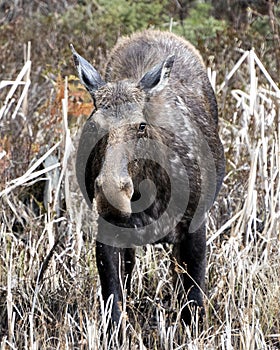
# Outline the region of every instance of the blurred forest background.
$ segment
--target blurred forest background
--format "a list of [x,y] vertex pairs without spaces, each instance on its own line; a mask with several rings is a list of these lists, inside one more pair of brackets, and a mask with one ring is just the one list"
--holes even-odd
[[[279,246],[280,216],[279,190],[280,151],[280,3],[275,0],[52,0],[0,0],[0,349],[109,349],[109,342],[112,349],[247,349],[280,349],[280,250]],[[119,345],[117,340],[106,339],[106,317],[100,316],[100,287],[94,257],[94,236],[96,228],[76,185],[74,172],[75,150],[80,129],[92,109],[91,99],[77,80],[69,45],[73,43],[77,51],[103,72],[108,54],[119,37],[146,28],[170,30],[184,37],[198,48],[208,68],[209,77],[217,95],[220,119],[220,133],[225,149],[227,161],[227,174],[219,198],[210,213],[208,227],[208,254],[205,331],[194,336],[177,322],[169,324],[168,306],[160,304],[163,295],[177,295],[172,288],[168,255],[164,249],[146,248],[145,252],[138,251],[137,264],[133,278],[134,292],[131,307],[136,316],[132,327],[128,320],[126,330],[130,335],[130,342]],[[136,302],[142,300],[145,295],[147,304],[139,306]],[[156,319],[160,320],[155,328],[149,321]],[[170,309],[178,307],[171,302]]]

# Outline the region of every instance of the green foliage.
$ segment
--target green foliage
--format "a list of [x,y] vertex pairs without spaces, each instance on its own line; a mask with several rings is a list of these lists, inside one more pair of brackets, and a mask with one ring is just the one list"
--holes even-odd
[[165,4],[167,4],[167,0],[162,1],[158,0],[152,2],[148,1],[118,0],[113,1],[107,0],[99,0],[94,2],[87,0],[81,5],[77,5],[66,12],[61,19],[63,31],[69,30],[77,36],[83,35],[83,41],[89,41],[95,46],[100,46],[105,50],[111,47],[116,41],[119,36],[129,34],[135,31],[151,27],[159,27],[168,20],[168,16],[163,11]]
[[202,3],[198,2],[194,8],[190,9],[189,16],[181,24],[181,26],[175,26],[174,31],[182,35],[195,45],[199,45],[203,41],[205,46],[212,38],[216,37],[217,33],[225,30],[227,26],[226,22],[223,20],[218,20],[214,18],[211,14],[212,10],[212,6],[207,3]]
[[109,0],[101,0],[99,2],[102,7],[103,12],[100,17],[100,23],[104,23],[106,26],[106,28],[113,26],[116,30],[120,30],[124,33],[129,33],[133,31],[143,29],[148,27],[146,26],[157,26],[163,24],[161,23],[167,20],[167,19],[163,12],[164,5],[168,2],[166,1],[160,1],[158,0],[153,2],[147,1],[118,0],[113,2]]
[[271,29],[270,24],[269,26],[269,21],[267,16],[258,16],[252,23],[250,27],[250,32],[252,37],[255,36],[257,36],[261,38],[268,38],[272,36]]
[[[13,1],[5,0],[0,3],[0,78],[14,81],[23,65],[23,45],[30,39],[32,67],[26,119],[21,109],[14,120],[11,117],[21,89],[12,96],[10,114],[1,119],[0,132],[2,157],[0,161],[0,190],[17,183],[15,179],[21,177],[58,139],[63,142],[57,147],[59,160],[63,164],[63,154],[68,152],[64,143],[68,136],[63,126],[61,100],[64,96],[64,81],[61,77],[75,72],[69,47],[70,41],[88,59],[100,69],[106,61],[106,53],[112,47],[119,36],[150,27],[168,29],[169,17],[174,19],[173,31],[184,36],[197,46],[207,64],[217,72],[217,94],[220,111],[219,127],[227,157],[228,172],[218,200],[213,206],[208,224],[208,237],[215,237],[208,247],[206,314],[204,328],[192,334],[181,325],[178,318],[173,317],[179,309],[176,303],[178,289],[173,288],[169,257],[166,250],[150,247],[137,251],[137,267],[133,273],[133,295],[123,307],[130,313],[128,318],[124,317],[124,337],[127,345],[109,347],[119,349],[141,349],[144,341],[147,349],[165,349],[194,348],[217,349],[226,348],[239,349],[250,346],[256,349],[280,349],[279,336],[280,323],[279,304],[280,297],[279,198],[279,150],[278,125],[279,101],[270,90],[258,68],[254,80],[244,63],[225,87],[219,92],[220,83],[237,62],[243,51],[253,48],[278,85],[280,75],[276,65],[280,47],[276,42],[279,32],[280,4],[275,10],[274,32],[268,15],[259,11],[243,16],[235,4],[248,1],[226,0],[182,0],[178,1],[156,0],[77,0]],[[27,182],[0,199],[0,257],[0,348],[35,349],[64,349],[68,348],[107,349],[106,316],[100,310],[100,288],[94,254],[95,248],[96,223],[92,211],[87,208],[77,187],[74,168],[76,152],[74,147],[61,187],[54,189],[53,197],[67,198],[67,209],[58,220],[49,205],[46,215],[43,203],[44,175]],[[78,125],[83,125],[82,115],[89,115],[92,109],[92,102],[85,91],[68,78],[68,114],[77,123],[71,121],[72,142],[76,146]],[[40,284],[36,278],[56,238],[60,239]],[[258,81],[260,90],[239,102],[233,96],[232,91],[241,88],[245,93],[254,92],[255,84],[248,83]],[[0,89],[0,106],[9,91],[10,87]],[[255,111],[250,114],[251,97]],[[266,0],[250,1],[255,5]],[[218,228],[222,228],[218,237],[216,233]]]

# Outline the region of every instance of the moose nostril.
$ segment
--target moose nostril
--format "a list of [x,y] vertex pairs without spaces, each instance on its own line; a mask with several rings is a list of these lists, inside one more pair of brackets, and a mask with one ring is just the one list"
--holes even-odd
[[98,176],[95,181],[95,188],[96,190],[100,190],[102,187],[102,180],[100,176]]
[[130,177],[125,177],[127,178],[121,178],[119,184],[120,182],[120,187],[121,191],[125,191],[129,196],[130,197],[132,196],[133,190],[133,185],[132,181]]

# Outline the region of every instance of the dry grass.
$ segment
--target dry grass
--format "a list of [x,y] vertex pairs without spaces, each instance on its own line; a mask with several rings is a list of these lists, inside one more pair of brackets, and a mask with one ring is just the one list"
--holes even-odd
[[[220,86],[215,86],[216,73],[209,71],[209,76],[218,95],[220,108],[220,132],[227,156],[227,173],[221,193],[209,216],[208,227],[208,243],[207,292],[205,296],[206,316],[203,330],[191,333],[188,327],[184,327],[175,316],[181,309],[171,282],[168,248],[147,246],[144,250],[139,248],[133,276],[133,294],[130,301],[125,298],[122,331],[124,338],[123,344],[119,344],[115,334],[109,337],[106,333],[110,303],[104,306],[94,257],[95,214],[88,211],[76,184],[73,168],[75,149],[78,136],[77,127],[68,128],[68,92],[66,79],[63,99],[61,103],[61,117],[54,128],[62,130],[59,141],[47,146],[44,152],[31,161],[27,169],[18,177],[1,181],[0,274],[0,349],[144,349],[242,349],[280,349],[280,206],[280,182],[279,178],[280,162],[280,91],[254,53],[243,52],[243,61],[238,63]],[[25,65],[15,81],[1,83],[2,92],[10,86],[0,112],[0,125],[12,119],[26,118],[31,61],[27,54]],[[7,168],[14,166],[12,155],[2,144],[0,151],[2,174],[7,174]],[[37,186],[45,191],[41,202],[32,192]],[[42,132],[36,142],[43,143]],[[230,84],[232,76],[236,77],[234,85]],[[125,317],[126,310],[130,318]]]

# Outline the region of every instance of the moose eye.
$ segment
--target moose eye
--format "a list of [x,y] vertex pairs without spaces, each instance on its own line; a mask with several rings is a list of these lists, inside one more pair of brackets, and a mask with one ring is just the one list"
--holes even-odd
[[138,131],[143,132],[144,132],[144,131],[146,127],[146,123],[142,122],[139,124],[139,128]]

